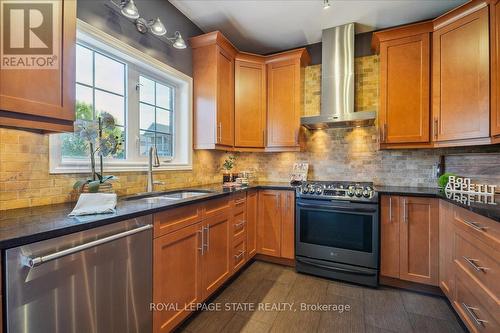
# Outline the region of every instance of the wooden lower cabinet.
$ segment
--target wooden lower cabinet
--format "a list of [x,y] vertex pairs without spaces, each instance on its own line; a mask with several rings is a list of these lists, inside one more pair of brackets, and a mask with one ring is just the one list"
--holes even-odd
[[381,217],[381,259],[380,274],[384,276],[395,278],[399,278],[399,247],[400,241],[399,218],[399,196],[381,196],[381,212],[380,210]]
[[282,193],[282,222],[281,245],[281,258],[294,259],[295,257],[295,221],[294,214],[295,208],[294,206],[295,192],[290,191],[286,191]]
[[192,225],[155,239],[154,244],[153,256],[154,260],[153,273],[153,302],[157,304],[172,304],[177,307],[166,311],[153,311],[154,332],[169,332],[191,313],[187,309],[186,311],[185,307],[202,301],[201,273],[201,249],[202,245],[201,241],[202,223]]
[[212,294],[229,276],[231,272],[230,262],[231,238],[231,213],[227,212],[206,219],[203,223],[205,248],[202,263],[202,276],[203,296],[205,298]]
[[453,269],[453,263],[454,237],[453,226],[451,222],[453,214],[453,205],[440,199],[439,206],[439,282],[439,286],[446,296],[450,298],[452,297],[454,288]]
[[258,190],[249,190],[247,194],[246,212],[247,230],[247,260],[251,258],[256,254],[257,250],[257,230],[258,208]]
[[432,198],[401,196],[403,197],[389,196],[391,197],[382,196],[381,209],[381,231],[381,275],[393,277],[408,281],[438,286],[438,260],[439,212],[438,199]]

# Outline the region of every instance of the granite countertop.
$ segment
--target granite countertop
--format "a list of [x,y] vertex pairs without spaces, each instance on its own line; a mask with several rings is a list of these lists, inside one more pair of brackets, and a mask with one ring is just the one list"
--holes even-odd
[[[292,190],[295,188],[288,183],[272,182],[251,183],[250,186],[234,189],[223,188],[220,184],[185,188],[189,189],[208,190],[212,192],[188,199],[152,203],[145,200],[127,200],[119,198],[115,213],[84,216],[78,217],[69,217],[68,215],[74,207],[74,203],[70,203],[8,210],[0,212],[0,250],[56,237],[135,217],[146,215],[176,207],[206,200],[253,188],[258,189]],[[406,187],[394,186],[376,186],[375,190],[380,194],[404,195],[413,196],[436,197],[450,202],[496,221],[500,223],[500,196],[495,197],[496,206],[474,202],[469,205],[450,199],[442,192],[435,188]],[[181,189],[172,189],[172,191]]]
[[493,201],[496,204],[490,204],[478,202],[474,202],[466,203],[459,200],[455,200],[452,196],[437,188],[414,187],[394,186],[376,186],[375,189],[379,194],[418,196],[439,198],[483,216],[487,217],[497,222],[500,222],[500,195],[495,195]]
[[[192,203],[206,200],[253,188],[261,188],[283,190],[289,190],[294,189],[289,183],[268,182],[264,183],[254,183],[249,186],[235,189],[223,188],[221,184],[192,187],[186,189],[208,190],[213,192],[187,199],[167,201],[159,203],[152,203],[145,200],[126,200],[119,198],[115,213],[72,217],[68,216],[76,203],[60,204],[0,211],[0,250],[56,237],[76,232],[123,220],[137,217]],[[182,190],[180,189],[173,189],[168,191]]]

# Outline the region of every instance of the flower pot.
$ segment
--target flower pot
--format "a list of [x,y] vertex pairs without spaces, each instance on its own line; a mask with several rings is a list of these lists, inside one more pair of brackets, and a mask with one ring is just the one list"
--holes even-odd
[[[101,183],[97,192],[98,193],[114,193],[112,183],[105,182],[107,183]],[[90,193],[88,186],[88,184],[85,184],[82,189],[82,193]]]

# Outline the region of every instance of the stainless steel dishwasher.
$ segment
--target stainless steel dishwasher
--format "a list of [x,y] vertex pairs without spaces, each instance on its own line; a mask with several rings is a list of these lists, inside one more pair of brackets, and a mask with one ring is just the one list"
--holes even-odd
[[51,332],[152,332],[152,313],[149,308],[152,298],[152,216],[147,216],[115,223],[7,250],[5,254],[6,258],[6,310],[7,332]]

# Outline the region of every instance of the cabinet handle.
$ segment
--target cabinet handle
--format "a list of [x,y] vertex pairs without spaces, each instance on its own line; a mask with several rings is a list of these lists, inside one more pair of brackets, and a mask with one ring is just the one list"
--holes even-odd
[[295,143],[297,146],[298,142],[298,130],[296,129],[294,133],[295,133]]
[[464,224],[465,223],[474,229],[478,231],[484,232],[487,227],[485,227],[481,225],[476,222],[466,221],[468,220],[463,220]]
[[242,256],[245,254],[245,250],[241,250],[239,254],[235,255],[234,256],[236,260],[239,260],[241,257]]
[[465,256],[463,256],[463,259],[477,271],[484,272],[484,271],[489,269],[490,268],[479,266],[474,262],[479,261],[476,259],[472,259]]
[[243,227],[244,226],[246,222],[245,220],[241,220],[240,222],[234,225],[235,230],[236,229],[239,229]]
[[265,133],[263,129],[262,132],[262,143],[265,147]]
[[210,225],[208,224],[206,228],[207,235],[206,238],[206,246],[207,252],[209,251],[210,239]]
[[478,310],[478,309],[467,305],[466,303],[462,302],[462,306],[470,317],[473,319],[477,326],[485,327],[484,323],[488,323],[488,321],[480,319],[477,316],[474,312],[473,310],[479,311]]
[[384,135],[383,140],[385,144],[387,141],[388,131],[388,127],[387,123],[384,123],[384,129],[383,133]]
[[389,222],[392,223],[392,198],[390,195],[389,200]]
[[280,210],[281,210],[281,195],[277,195],[278,200],[277,203],[277,209]]
[[217,130],[217,143],[221,143],[222,139],[222,124],[223,123],[219,122]]
[[199,251],[200,249],[202,257],[204,254],[204,250],[205,246],[204,241],[204,227],[201,228],[201,229],[196,232],[201,233],[201,247],[198,248]]
[[434,137],[436,139],[438,139],[438,120],[436,117],[434,120],[434,129],[433,127]]
[[408,223],[408,214],[407,209],[408,205],[407,204],[407,200],[405,199],[403,199],[403,221],[406,223]]

